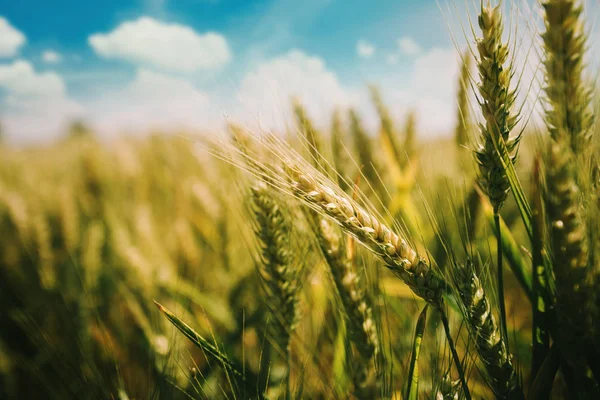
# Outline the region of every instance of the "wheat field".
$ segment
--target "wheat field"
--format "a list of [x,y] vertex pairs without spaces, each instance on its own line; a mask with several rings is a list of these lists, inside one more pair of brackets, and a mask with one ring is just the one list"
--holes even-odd
[[264,132],[229,121],[227,137],[158,134],[104,141],[79,123],[52,146],[23,148],[0,143],[0,398],[197,399],[589,399],[600,398],[600,295],[600,210],[599,137],[592,77],[589,64],[588,12],[578,0],[543,0],[544,26],[538,38],[541,61],[536,73],[542,85],[532,112],[523,107],[520,93],[529,91],[515,56],[519,42],[508,34],[511,6],[482,3],[473,19],[470,46],[462,50],[456,102],[457,124],[452,138],[426,140],[416,128],[415,114],[395,122],[378,86],[368,88],[379,119],[379,131],[368,131],[358,110],[341,108],[332,115],[330,129],[317,129],[300,98],[289,99],[295,120],[288,132]]

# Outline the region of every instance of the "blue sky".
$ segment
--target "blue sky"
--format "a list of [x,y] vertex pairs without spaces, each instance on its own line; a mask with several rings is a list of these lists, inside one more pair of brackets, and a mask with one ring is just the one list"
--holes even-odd
[[453,101],[458,56],[446,23],[454,24],[452,31],[462,47],[467,41],[456,23],[459,12],[466,19],[464,10],[441,13],[435,0],[293,0],[111,0],[84,2],[77,0],[20,0],[0,2],[0,120],[9,139],[28,141],[49,140],[58,136],[68,121],[76,117],[86,118],[103,135],[154,129],[179,129],[210,130],[222,127],[225,115],[240,122],[257,121],[265,128],[282,129],[289,115],[288,103],[291,96],[300,97],[317,123],[325,126],[334,107],[357,107],[364,113],[367,123],[374,124],[375,117],[366,92],[369,82],[380,85],[397,118],[402,118],[410,107],[428,118],[422,118],[423,129],[432,132],[451,131],[454,116]]

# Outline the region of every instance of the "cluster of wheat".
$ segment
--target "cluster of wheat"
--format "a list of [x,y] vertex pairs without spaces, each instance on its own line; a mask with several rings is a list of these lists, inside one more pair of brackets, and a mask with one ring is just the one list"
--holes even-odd
[[369,89],[379,117],[380,132],[370,134],[355,109],[334,112],[329,133],[317,128],[299,99],[292,104],[297,124],[287,137],[261,134],[230,124],[231,141],[219,142],[157,136],[102,144],[78,124],[73,136],[49,148],[22,150],[0,149],[0,398],[105,398],[372,398],[501,399],[600,398],[600,265],[598,153],[591,85],[585,79],[586,35],[582,5],[576,0],[542,1],[545,25],[541,34],[544,126],[541,135],[528,125],[519,105],[520,73],[515,56],[517,40],[506,33],[504,9],[481,3],[473,31],[476,37],[462,57],[454,144],[438,139],[421,152],[413,112],[399,129],[376,86]]

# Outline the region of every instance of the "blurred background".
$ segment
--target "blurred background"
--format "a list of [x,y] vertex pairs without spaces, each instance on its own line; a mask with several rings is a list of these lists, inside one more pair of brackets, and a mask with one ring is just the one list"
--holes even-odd
[[[403,118],[411,107],[415,109],[419,128],[427,138],[450,134],[456,121],[455,96],[460,59],[457,50],[463,50],[470,35],[468,7],[463,4],[431,0],[381,0],[375,5],[365,1],[309,0],[305,2],[266,0],[253,1],[219,0],[133,0],[84,3],[76,0],[63,0],[51,3],[35,0],[3,1],[0,8],[0,115],[4,140],[17,143],[47,143],[61,136],[74,119],[81,120],[103,138],[154,131],[211,131],[224,129],[226,116],[244,124],[260,124],[261,128],[282,130],[290,121],[290,98],[295,95],[302,99],[315,124],[327,127],[334,107],[356,107],[362,116],[368,129],[377,125],[376,112],[370,101],[367,84],[376,84],[384,89],[383,96],[395,118]],[[514,22],[524,26],[536,23],[535,15],[523,7]],[[473,2],[472,15],[477,12]]]

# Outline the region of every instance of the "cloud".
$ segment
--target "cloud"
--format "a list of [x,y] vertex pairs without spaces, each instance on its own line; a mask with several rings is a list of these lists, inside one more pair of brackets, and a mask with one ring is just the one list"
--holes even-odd
[[200,34],[187,26],[173,23],[164,23],[149,17],[142,17],[136,20],[124,22],[111,32],[105,34],[99,33],[91,35],[88,39],[89,44],[98,55],[107,58],[121,59],[138,64],[150,65],[168,70],[183,72],[191,72],[203,69],[215,69],[223,66],[231,60],[231,54],[226,38],[218,33],[211,32]]
[[57,137],[70,119],[82,113],[82,107],[67,96],[65,84],[60,76],[54,72],[38,73],[28,61],[18,60],[10,64],[0,64],[0,89],[5,90],[5,96],[0,101],[3,110],[2,121],[9,139],[22,142],[33,141],[43,142]]
[[0,58],[9,57],[15,56],[22,45],[26,42],[26,38],[24,34],[15,28],[10,24],[8,20],[1,16],[0,17]]
[[386,56],[386,62],[390,65],[394,65],[398,63],[398,56],[395,54],[390,54]]
[[57,97],[63,97],[66,91],[64,83],[60,76],[53,72],[37,73],[29,62],[21,60],[17,60],[10,64],[0,64],[0,86],[8,91],[9,94],[26,97],[45,98],[49,99]]
[[238,97],[242,105],[242,110],[238,110],[237,114],[247,123],[259,121],[261,127],[277,130],[284,130],[292,119],[290,103],[292,97],[296,97],[303,103],[312,119],[320,126],[327,126],[333,110],[338,106],[344,107],[356,100],[353,94],[342,87],[335,73],[328,69],[323,60],[315,56],[308,55],[299,50],[292,50],[287,53],[263,62],[245,76],[241,83]]
[[356,49],[357,53],[360,57],[365,58],[370,58],[374,55],[375,51],[375,47],[370,43],[364,40],[360,40],[357,42]]
[[62,61],[62,57],[58,52],[51,50],[47,50],[42,53],[42,58],[45,63],[52,64],[56,64],[61,62]]
[[118,134],[123,131],[144,132],[155,129],[168,131],[181,130],[206,130],[214,128],[223,121],[222,115],[212,104],[207,94],[197,89],[192,83],[185,79],[151,71],[142,68],[137,70],[135,77],[130,83],[120,90],[106,92],[98,98],[92,99],[86,103],[86,107],[89,111],[89,118],[93,125],[105,136]]
[[418,43],[411,38],[405,36],[398,39],[397,43],[400,50],[404,55],[414,55],[421,54],[422,50]]
[[[400,90],[387,90],[383,92],[387,97],[391,109],[397,110],[401,113],[396,115],[397,119],[404,115],[409,109],[414,109],[417,114],[419,128],[424,136],[450,133],[454,127],[456,118],[456,93],[460,62],[458,53],[452,48],[434,48],[423,53],[414,60],[408,86]],[[384,87],[394,87],[393,82],[387,82]]]

